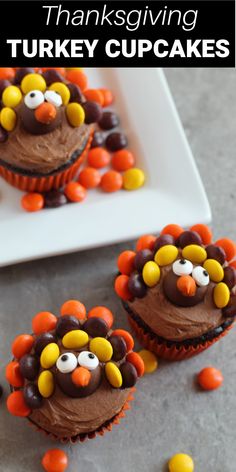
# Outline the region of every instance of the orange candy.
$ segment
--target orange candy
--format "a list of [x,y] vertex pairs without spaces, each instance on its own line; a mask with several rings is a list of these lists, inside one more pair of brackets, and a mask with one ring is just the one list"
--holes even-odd
[[104,101],[103,106],[106,107],[112,104],[114,100],[114,97],[112,93],[109,89],[103,88],[101,90],[100,88],[100,92],[104,95],[103,96]]
[[127,170],[133,167],[135,163],[135,159],[132,153],[126,149],[122,149],[114,153],[112,159],[112,165],[115,170],[122,172]]
[[63,450],[59,449],[49,449],[44,455],[41,462],[43,467],[46,472],[63,472],[67,469],[68,465],[68,457],[66,453]]
[[95,147],[91,149],[88,154],[88,162],[90,166],[95,168],[98,169],[105,167],[108,165],[109,165],[111,158],[110,154],[103,148],[99,147]]
[[132,298],[132,296],[128,288],[128,284],[129,278],[127,275],[119,275],[115,280],[114,287],[117,294],[121,299],[126,300],[131,300]]
[[153,235],[142,235],[138,240],[136,246],[136,250],[139,251],[144,249],[148,249],[152,250],[155,242],[157,238]]
[[28,193],[23,196],[21,200],[21,204],[24,209],[29,212],[33,212],[40,211],[44,206],[44,197],[39,193]]
[[184,230],[183,229],[183,228],[176,224],[169,224],[162,229],[161,234],[168,234],[172,235],[176,240]]
[[24,355],[30,352],[33,346],[34,342],[34,337],[28,334],[22,334],[17,336],[14,340],[12,344],[12,351],[13,355],[16,359],[20,359]]
[[26,405],[23,394],[23,392],[19,390],[12,392],[8,397],[6,402],[8,410],[12,415],[16,416],[25,417],[29,416],[31,412],[30,408]]
[[93,101],[97,103],[101,106],[105,105],[104,104],[104,97],[102,92],[98,89],[88,89],[84,91],[84,95],[87,100],[89,101]]
[[198,382],[201,387],[205,390],[214,390],[218,388],[222,385],[224,379],[221,371],[213,367],[207,367],[203,369],[202,369],[198,375]]
[[62,304],[60,311],[62,316],[67,315],[69,315],[74,316],[80,320],[81,320],[85,319],[86,315],[86,309],[83,303],[82,303],[78,300],[70,299],[72,300],[68,300]]
[[193,231],[197,232],[200,236],[204,245],[207,245],[211,243],[212,239],[212,232],[210,228],[206,225],[202,224],[195,224],[189,229],[192,231]]
[[233,259],[236,255],[236,246],[234,242],[231,239],[227,238],[224,238],[217,240],[214,244],[223,248],[226,254],[226,258],[228,262],[229,261]]
[[72,202],[80,202],[84,200],[86,196],[87,192],[85,188],[83,186],[76,182],[70,181],[66,186],[64,192],[68,199]]
[[142,377],[144,374],[145,368],[143,360],[139,354],[135,352],[130,352],[126,357],[126,361],[127,361],[134,365],[135,368],[139,377]]
[[36,314],[32,320],[32,326],[33,332],[37,335],[50,331],[54,329],[57,323],[58,319],[55,315],[50,312],[44,311],[46,312],[40,312]]
[[79,178],[79,182],[85,189],[95,188],[100,184],[101,180],[101,176],[98,170],[92,167],[85,167],[80,173]]
[[22,387],[24,384],[24,379],[21,374],[20,371],[20,367],[19,362],[15,361],[11,361],[6,367],[5,374],[6,379],[9,383],[12,386],[16,388]]
[[42,104],[37,107],[34,113],[36,120],[40,122],[40,123],[47,124],[51,123],[55,118],[57,113],[56,107],[51,103],[47,102],[43,102]]
[[15,72],[13,68],[0,68],[0,80],[4,79],[9,80],[14,78],[15,74]]
[[95,317],[102,318],[107,324],[109,328],[111,328],[113,324],[114,320],[113,314],[111,310],[104,306],[96,306],[91,309],[88,314],[88,318]]
[[121,174],[116,171],[112,170],[111,170],[103,174],[103,175],[101,179],[101,187],[104,192],[110,193],[115,192],[121,189],[123,184],[123,180]]
[[78,85],[81,90],[81,92],[84,92],[87,88],[88,84],[88,80],[86,75],[82,71],[78,70],[69,70],[71,71],[67,71],[66,76],[67,80]]
[[124,340],[126,344],[127,348],[127,351],[131,351],[132,350],[134,346],[134,342],[133,338],[129,332],[125,330],[121,329],[117,329],[112,332],[112,336],[121,336]]
[[132,251],[126,250],[128,251],[123,251],[119,256],[117,261],[117,265],[119,270],[121,273],[121,274],[130,275],[130,274],[134,269],[134,259],[136,255],[137,254],[133,251]]

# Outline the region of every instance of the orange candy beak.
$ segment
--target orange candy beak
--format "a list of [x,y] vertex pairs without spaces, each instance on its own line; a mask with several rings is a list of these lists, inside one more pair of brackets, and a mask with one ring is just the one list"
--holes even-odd
[[89,383],[91,379],[91,374],[89,370],[83,367],[77,367],[73,372],[71,376],[72,380],[73,383],[78,387],[86,387]]
[[53,104],[46,102],[43,103],[37,107],[34,114],[37,121],[44,124],[49,124],[55,119],[57,112],[56,108]]
[[195,282],[193,278],[189,275],[184,275],[186,276],[180,276],[177,281],[177,286],[178,290],[182,293],[182,295],[190,297],[195,295],[197,287]]

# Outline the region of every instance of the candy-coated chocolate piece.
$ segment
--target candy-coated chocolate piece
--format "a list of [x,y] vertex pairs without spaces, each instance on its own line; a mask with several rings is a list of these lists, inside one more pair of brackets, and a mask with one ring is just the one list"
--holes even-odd
[[25,68],[18,68],[16,71],[14,79],[14,84],[20,84],[22,80],[25,76],[29,74],[33,74],[35,73],[33,68],[27,67],[23,67]]
[[214,282],[221,282],[223,279],[224,275],[224,271],[220,263],[214,259],[206,259],[206,260],[203,264],[204,269],[208,272],[210,279]]
[[204,245],[207,245],[211,243],[212,237],[212,232],[208,225],[202,224],[195,224],[189,229],[192,231],[193,231],[197,232],[200,236]]
[[5,107],[1,109],[0,119],[1,125],[5,130],[10,132],[11,131],[15,128],[17,119],[17,116],[14,110],[8,107]]
[[49,86],[54,83],[57,82],[63,82],[65,81],[64,77],[60,74],[60,72],[54,69],[48,69],[44,71],[43,74],[42,74],[47,84],[47,86]]
[[67,203],[67,199],[63,192],[60,190],[53,189],[50,191],[45,193],[44,196],[44,204],[45,208],[56,208],[62,206]]
[[13,85],[9,85],[4,91],[2,95],[2,100],[3,104],[7,107],[14,108],[21,102],[22,98],[22,94],[19,88]]
[[222,238],[218,240],[214,243],[214,244],[223,248],[226,254],[226,257],[227,261],[231,261],[236,255],[236,246],[235,242],[228,238]]
[[83,107],[85,115],[85,123],[87,124],[91,124],[97,122],[98,122],[102,115],[102,110],[101,106],[97,103],[92,101],[85,101],[87,102],[83,103]]
[[34,409],[41,408],[43,401],[43,399],[40,393],[36,384],[32,383],[27,383],[29,384],[25,385],[23,392],[25,403],[30,407],[28,408]]
[[89,189],[98,187],[101,181],[101,175],[98,170],[92,167],[86,167],[80,172],[79,177],[79,182],[84,188]]
[[182,248],[182,249],[186,246],[192,244],[200,245],[202,244],[202,240],[200,236],[197,232],[188,230],[186,230],[181,233],[178,239],[178,246]]
[[120,276],[116,277],[114,285],[114,288],[117,294],[121,299],[126,300],[130,300],[132,299],[132,295],[128,288],[129,280],[129,276],[125,275],[118,275]]
[[125,362],[121,365],[120,366],[120,370],[122,377],[122,384],[123,388],[130,388],[134,386],[136,384],[138,376],[136,369],[133,364],[132,364],[129,362]]
[[87,194],[87,191],[83,186],[76,182],[72,181],[70,181],[66,186],[64,190],[65,194],[69,201],[74,202],[82,202],[85,198]]
[[67,86],[70,92],[70,102],[74,102],[79,103],[81,104],[83,101],[83,96],[80,89],[77,85],[72,83],[68,83]]
[[44,455],[41,462],[43,467],[46,472],[63,472],[67,469],[68,465],[68,457],[66,453],[63,450],[59,449],[49,449]]
[[156,285],[159,282],[161,273],[160,270],[159,266],[153,261],[149,261],[143,266],[142,276],[145,283],[148,287],[152,287]]
[[59,348],[57,344],[55,343],[51,343],[47,345],[43,350],[40,357],[40,363],[42,367],[42,368],[47,369],[51,368],[56,362],[60,354]]
[[100,147],[104,145],[104,142],[105,138],[104,133],[100,132],[94,132],[93,139],[92,138],[91,148],[93,148]]
[[143,349],[138,353],[139,355],[142,359],[144,363],[145,374],[146,373],[153,373],[158,367],[158,362],[157,358],[154,353],[145,349]]
[[104,130],[108,130],[112,129],[117,126],[118,126],[120,121],[118,116],[116,113],[108,111],[104,112],[103,112],[102,116],[99,121],[99,126]]
[[58,318],[53,314],[51,312],[43,311],[38,313],[33,317],[32,322],[32,326],[33,332],[37,335],[48,331],[52,331],[55,327],[57,323]]
[[73,330],[67,333],[66,333],[62,339],[62,343],[65,348],[70,349],[79,349],[83,347],[87,344],[89,340],[88,335],[86,332],[76,329],[78,330]]
[[3,67],[1,68],[0,69],[0,79],[8,79],[10,80],[14,78],[15,72],[13,68],[9,68]]
[[193,472],[194,470],[194,463],[192,459],[189,455],[181,453],[174,455],[170,460],[168,465],[169,467],[169,472]]
[[24,94],[26,94],[31,91],[34,90],[40,90],[41,92],[45,92],[46,88],[46,82],[42,75],[36,73],[32,73],[24,76],[21,82],[21,88]]
[[101,93],[102,92],[104,100],[104,105],[102,106],[106,107],[112,104],[114,100],[114,97],[111,91],[111,90],[104,88],[100,89]]
[[229,302],[230,298],[230,292],[228,286],[223,282],[219,282],[214,288],[213,296],[215,305],[218,307],[216,308],[223,308],[227,306]]
[[23,386],[24,384],[24,379],[20,371],[20,365],[18,361],[12,361],[6,366],[5,375],[6,379],[8,382],[12,387],[19,388]]
[[0,143],[6,142],[8,138],[8,134],[7,130],[5,130],[0,124]]
[[28,212],[33,212],[40,211],[44,206],[44,198],[42,194],[34,192],[35,193],[30,193],[23,195],[22,199],[21,200],[21,204],[22,208]]
[[112,336],[121,336],[124,340],[126,344],[127,350],[127,352],[131,351],[133,349],[134,345],[134,340],[131,334],[127,331],[123,329],[116,329],[112,332]]
[[144,282],[141,274],[135,272],[130,275],[128,283],[128,289],[131,294],[133,297],[142,298],[146,295],[147,289],[147,288]]
[[165,266],[173,263],[176,259],[178,255],[178,250],[175,246],[171,245],[164,245],[166,246],[162,246],[156,253],[154,258],[156,263],[160,266]]
[[91,317],[83,324],[82,328],[89,336],[94,337],[98,336],[99,337],[106,337],[107,334],[109,330],[109,328],[105,320],[101,318],[95,317]]
[[236,270],[234,267],[230,266],[224,268],[224,276],[223,281],[231,290],[236,284]]
[[144,185],[145,179],[145,175],[143,171],[141,169],[137,168],[132,168],[127,170],[126,170],[123,175],[123,186],[125,190],[134,190],[138,189]]
[[86,309],[84,304],[78,300],[72,299],[71,299],[64,302],[60,309],[61,315],[70,315],[74,316],[80,320],[81,320],[85,319],[86,315]]
[[111,328],[113,324],[114,320],[114,318],[113,314],[111,310],[104,306],[94,306],[88,313],[88,318],[97,317],[102,319],[106,322],[108,327]]
[[66,79],[70,82],[74,83],[80,87],[82,93],[83,92],[88,88],[88,80],[86,74],[80,69],[76,69],[72,68],[74,69],[72,70],[67,71],[66,75]]
[[55,386],[54,383],[54,378],[52,372],[48,370],[45,370],[41,372],[38,378],[38,388],[39,392],[43,398],[49,398],[53,394]]
[[107,362],[112,359],[113,351],[112,346],[110,342],[107,340],[101,337],[96,337],[91,340],[90,339],[89,348],[91,352],[92,352],[98,357],[99,361],[103,362]]
[[110,384],[115,388],[120,388],[122,385],[122,376],[120,371],[116,364],[112,362],[108,362],[105,366],[105,371],[106,377]]
[[133,271],[135,266],[134,262],[135,260],[136,254],[134,251],[126,250],[119,254],[117,261],[117,265],[119,272],[126,275],[130,275],[132,271]]
[[134,267],[138,272],[142,272],[144,265],[149,261],[153,259],[153,251],[152,251],[148,249],[144,249],[137,252],[134,259]]
[[127,147],[128,143],[128,142],[127,138],[125,134],[121,132],[113,132],[107,136],[106,141],[106,146],[109,151],[114,152],[124,148]]
[[78,318],[74,316],[70,315],[64,315],[59,318],[56,327],[56,333],[58,337],[62,338],[70,331],[75,330],[79,330],[80,328],[80,323]]
[[39,370],[39,359],[35,356],[37,355],[29,354],[25,354],[20,360],[19,365],[20,363],[20,372],[22,376],[28,380],[32,380],[31,381],[35,380],[38,374]]
[[135,158],[133,154],[128,150],[127,149],[123,149],[114,153],[112,157],[112,167],[116,170],[122,172],[126,171],[131,168],[134,167],[135,163]]
[[184,230],[183,229],[183,228],[176,224],[168,224],[163,229],[162,228],[161,235],[166,234],[172,235],[174,238],[176,240]]
[[225,317],[235,317],[236,315],[236,295],[231,295],[228,305],[222,309],[222,312]]
[[99,147],[95,147],[89,151],[88,156],[88,161],[89,165],[97,169],[99,169],[107,166],[108,164],[109,166],[110,160],[111,158],[109,153],[103,148]]
[[50,85],[49,90],[52,90],[56,92],[61,96],[62,100],[64,106],[68,105],[68,104],[70,100],[70,93],[69,89],[64,83],[60,82],[54,82],[54,83]]
[[80,104],[75,102],[72,102],[68,104],[66,108],[66,112],[67,118],[71,126],[76,127],[80,126],[84,123],[85,117],[85,113],[83,108]]
[[200,371],[200,372],[197,377],[199,385],[205,390],[213,390],[219,388],[222,384],[224,379],[221,371],[215,368],[210,366],[211,367],[206,367]]
[[136,250],[139,251],[145,249],[153,250],[154,245],[156,240],[156,237],[153,235],[148,234],[141,236],[138,240],[136,244]]
[[36,355],[40,356],[41,354],[41,353],[46,346],[51,343],[56,343],[57,341],[55,335],[49,332],[44,332],[46,333],[43,333],[38,336],[37,337],[34,344],[34,350],[36,354]]
[[123,359],[126,354],[127,350],[126,342],[125,341],[121,336],[115,335],[111,335],[108,339],[109,342],[111,343],[113,351],[112,360],[117,361],[121,361],[119,360]]
[[206,260],[207,256],[206,250],[202,247],[198,245],[194,244],[190,244],[190,245],[184,247],[184,248],[182,251],[182,257],[185,259],[187,259],[194,263],[202,263]]
[[172,235],[166,234],[162,234],[164,235],[160,235],[156,240],[154,244],[153,251],[155,252],[163,246],[168,245],[175,245],[175,239]]
[[135,368],[139,377],[143,376],[145,371],[144,361],[143,360],[139,354],[135,352],[131,352],[127,354],[126,359],[129,362],[134,365]]
[[12,352],[13,356],[17,359],[19,359],[24,355],[30,352],[33,346],[34,342],[34,338],[32,335],[26,334],[22,334],[17,336],[14,340],[12,344]]
[[0,99],[1,99],[3,91],[9,86],[11,85],[11,82],[7,80],[3,79],[1,80],[0,81]]
[[104,192],[110,193],[118,191],[122,188],[122,177],[120,173],[116,171],[112,170],[110,170],[103,174],[103,175],[101,179],[101,187]]
[[95,102],[99,104],[102,107],[104,103],[104,100],[102,92],[98,89],[87,89],[84,91],[84,95],[86,99],[86,100]]
[[26,403],[23,394],[22,390],[18,390],[13,392],[8,396],[7,401],[7,406],[9,413],[15,416],[24,417],[30,416],[31,410]]
[[211,244],[206,247],[207,257],[209,259],[214,259],[218,261],[221,265],[223,265],[226,259],[226,255],[224,249],[219,246],[216,246],[212,244]]

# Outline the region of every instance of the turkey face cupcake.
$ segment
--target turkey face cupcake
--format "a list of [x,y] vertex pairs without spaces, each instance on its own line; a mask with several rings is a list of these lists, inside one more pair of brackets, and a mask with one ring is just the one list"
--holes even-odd
[[27,68],[18,70],[12,82],[0,80],[0,94],[2,102],[0,117],[0,175],[11,184],[22,190],[33,191],[47,191],[53,188],[58,188],[73,179],[85,158],[91,142],[93,129],[92,123],[97,121],[101,116],[101,108],[96,102],[86,102],[79,87],[75,84],[67,81],[57,70],[49,69],[42,73],[31,71]]
[[6,377],[11,387],[11,392],[7,400],[7,406],[10,413],[16,416],[25,417],[39,430],[44,431],[47,435],[65,442],[69,441],[74,442],[95,437],[97,433],[103,435],[106,430],[111,430],[113,424],[119,423],[119,419],[125,416],[124,412],[129,406],[137,379],[144,373],[144,365],[140,356],[133,351],[134,342],[132,336],[125,330],[111,330],[113,319],[111,311],[105,307],[95,307],[86,315],[85,306],[77,300],[69,300],[62,307],[63,315],[58,318],[50,312],[40,312],[33,319],[32,325],[34,334],[21,334],[13,342],[12,346],[13,360],[6,366]]
[[205,225],[198,224],[185,231],[177,225],[169,225],[164,228],[159,236],[147,235],[140,238],[137,244],[136,251],[125,251],[118,257],[118,268],[120,273],[115,280],[115,291],[122,300],[128,315],[130,323],[137,336],[144,346],[153,351],[161,357],[172,360],[181,360],[197,354],[206,349],[226,334],[233,324],[236,314],[236,265],[234,259],[236,255],[235,243],[227,238],[223,238],[213,243],[210,229]]

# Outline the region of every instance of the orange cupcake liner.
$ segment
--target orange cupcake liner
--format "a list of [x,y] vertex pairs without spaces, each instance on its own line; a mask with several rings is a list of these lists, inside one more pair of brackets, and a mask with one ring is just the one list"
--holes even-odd
[[93,131],[89,137],[87,144],[83,151],[78,157],[76,161],[68,168],[63,171],[57,173],[53,175],[42,177],[34,177],[21,175],[14,172],[0,165],[0,176],[4,178],[9,184],[23,191],[34,192],[46,192],[52,189],[57,189],[63,186],[74,178],[76,175],[80,166],[85,160],[91,144],[93,136]]
[[137,388],[132,387],[125,403],[119,413],[116,415],[109,421],[93,432],[80,434],[69,438],[65,437],[66,438],[61,438],[52,433],[46,431],[38,426],[29,419],[28,424],[35,430],[42,433],[47,437],[55,441],[59,441],[64,444],[70,443],[74,444],[78,442],[82,443],[87,440],[96,438],[96,436],[103,436],[107,432],[111,432],[114,425],[118,425],[120,422],[120,420],[126,416],[125,412],[131,409],[130,402],[134,400],[134,394]]
[[204,351],[210,347],[220,339],[226,335],[230,330],[233,327],[234,323],[227,327],[222,333],[211,340],[205,342],[196,346],[184,346],[177,347],[173,345],[169,347],[165,342],[158,343],[149,333],[145,333],[143,329],[134,321],[132,317],[128,315],[128,320],[132,328],[141,344],[147,349],[155,353],[159,357],[171,361],[178,361],[187,359],[199,354]]

